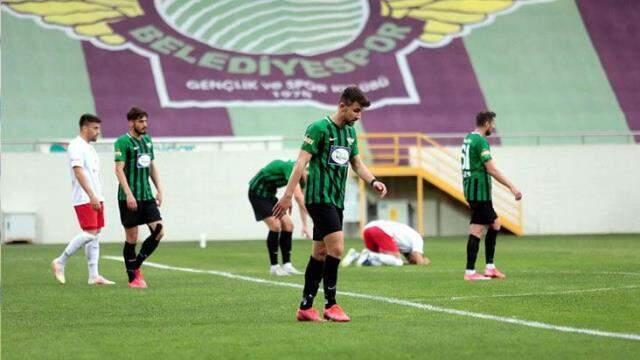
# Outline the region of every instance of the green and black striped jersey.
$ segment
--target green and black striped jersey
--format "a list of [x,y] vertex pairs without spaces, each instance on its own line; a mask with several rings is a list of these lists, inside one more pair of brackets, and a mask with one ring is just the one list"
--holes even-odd
[[[136,200],[150,200],[154,199],[151,187],[149,182],[151,161],[154,160],[154,152],[151,138],[147,135],[142,135],[140,139],[133,137],[128,133],[117,139],[114,145],[115,157],[115,162],[124,162],[124,172],[129,186]],[[126,200],[126,194],[120,185],[118,191],[118,200]]]
[[250,181],[249,186],[250,192],[256,195],[268,198],[275,197],[278,188],[286,186],[293,169],[296,162],[292,161],[274,160],[261,169]]
[[312,155],[309,165],[309,172],[307,184],[305,191],[305,204],[332,204],[341,209],[344,208],[345,187],[351,158],[359,154],[356,132],[352,126],[338,127],[328,116],[320,120],[314,122],[307,128],[301,149]]
[[487,172],[484,163],[492,159],[489,144],[485,137],[476,132],[471,132],[465,137],[462,147],[462,158],[461,156],[464,195],[467,201],[491,201],[491,177]]

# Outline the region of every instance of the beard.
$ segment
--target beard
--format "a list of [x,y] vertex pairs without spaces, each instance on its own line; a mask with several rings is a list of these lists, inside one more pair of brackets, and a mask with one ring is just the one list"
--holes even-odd
[[136,134],[138,135],[142,135],[146,134],[146,129],[139,130],[134,127],[133,129]]

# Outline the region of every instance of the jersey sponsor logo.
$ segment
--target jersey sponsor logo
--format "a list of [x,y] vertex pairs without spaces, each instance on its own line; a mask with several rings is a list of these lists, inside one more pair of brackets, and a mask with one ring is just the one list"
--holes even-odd
[[350,154],[351,149],[347,147],[333,145],[330,149],[330,153],[329,164],[341,166],[347,166]]
[[[380,0],[308,1],[254,0],[145,1],[139,0],[115,1],[43,1],[15,0],[3,2],[2,7],[18,17],[31,17],[45,29],[58,28],[71,37],[110,51],[102,64],[111,71],[117,72],[120,60],[132,53],[146,58],[156,88],[154,93],[163,108],[253,106],[280,104],[334,108],[336,96],[349,84],[355,84],[367,92],[374,108],[392,105],[419,104],[420,98],[407,57],[416,50],[444,47],[454,39],[466,36],[477,28],[491,24],[496,16],[511,13],[521,6],[553,0],[501,1],[454,0],[402,1]],[[70,4],[63,8],[52,3]]]
[[347,138],[348,145],[352,145],[355,141],[355,139],[350,137]]
[[310,145],[313,145],[314,141],[314,140],[307,136],[305,136],[303,140],[306,143]]
[[140,168],[147,168],[150,166],[151,162],[151,158],[149,154],[138,154],[137,159],[137,167]]

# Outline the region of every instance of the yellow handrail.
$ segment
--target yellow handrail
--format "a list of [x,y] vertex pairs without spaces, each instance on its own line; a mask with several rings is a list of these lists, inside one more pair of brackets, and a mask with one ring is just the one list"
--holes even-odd
[[[426,134],[412,132],[400,132],[396,133],[368,133],[359,135],[359,142],[363,148],[360,155],[373,169],[386,174],[393,173],[405,175],[412,174],[418,177],[418,181],[426,180],[447,193],[466,204],[462,190],[462,180],[459,154],[449,148],[442,145]],[[498,182],[494,182],[494,203],[504,225],[516,234],[522,234],[522,208],[520,202],[516,202],[510,194],[507,188]],[[420,228],[423,223],[419,220]]]

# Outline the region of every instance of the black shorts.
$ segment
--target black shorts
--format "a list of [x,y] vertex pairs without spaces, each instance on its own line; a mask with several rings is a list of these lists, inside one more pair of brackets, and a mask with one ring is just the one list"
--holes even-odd
[[475,224],[490,225],[497,219],[497,215],[494,209],[491,201],[468,201],[472,212],[470,224]]
[[122,225],[126,228],[131,228],[137,226],[151,223],[162,220],[157,204],[155,200],[149,200],[137,201],[137,211],[132,211],[128,209],[126,201],[120,200],[119,205],[120,217]]
[[272,210],[278,200],[276,197],[268,198],[254,194],[251,192],[249,192],[249,200],[252,206],[254,213],[256,221],[261,221],[268,217],[272,216]]
[[330,234],[337,231],[342,231],[343,223],[343,209],[340,209],[333,205],[327,204],[307,204],[306,207],[309,214],[313,221],[313,241],[322,241],[326,235]]

